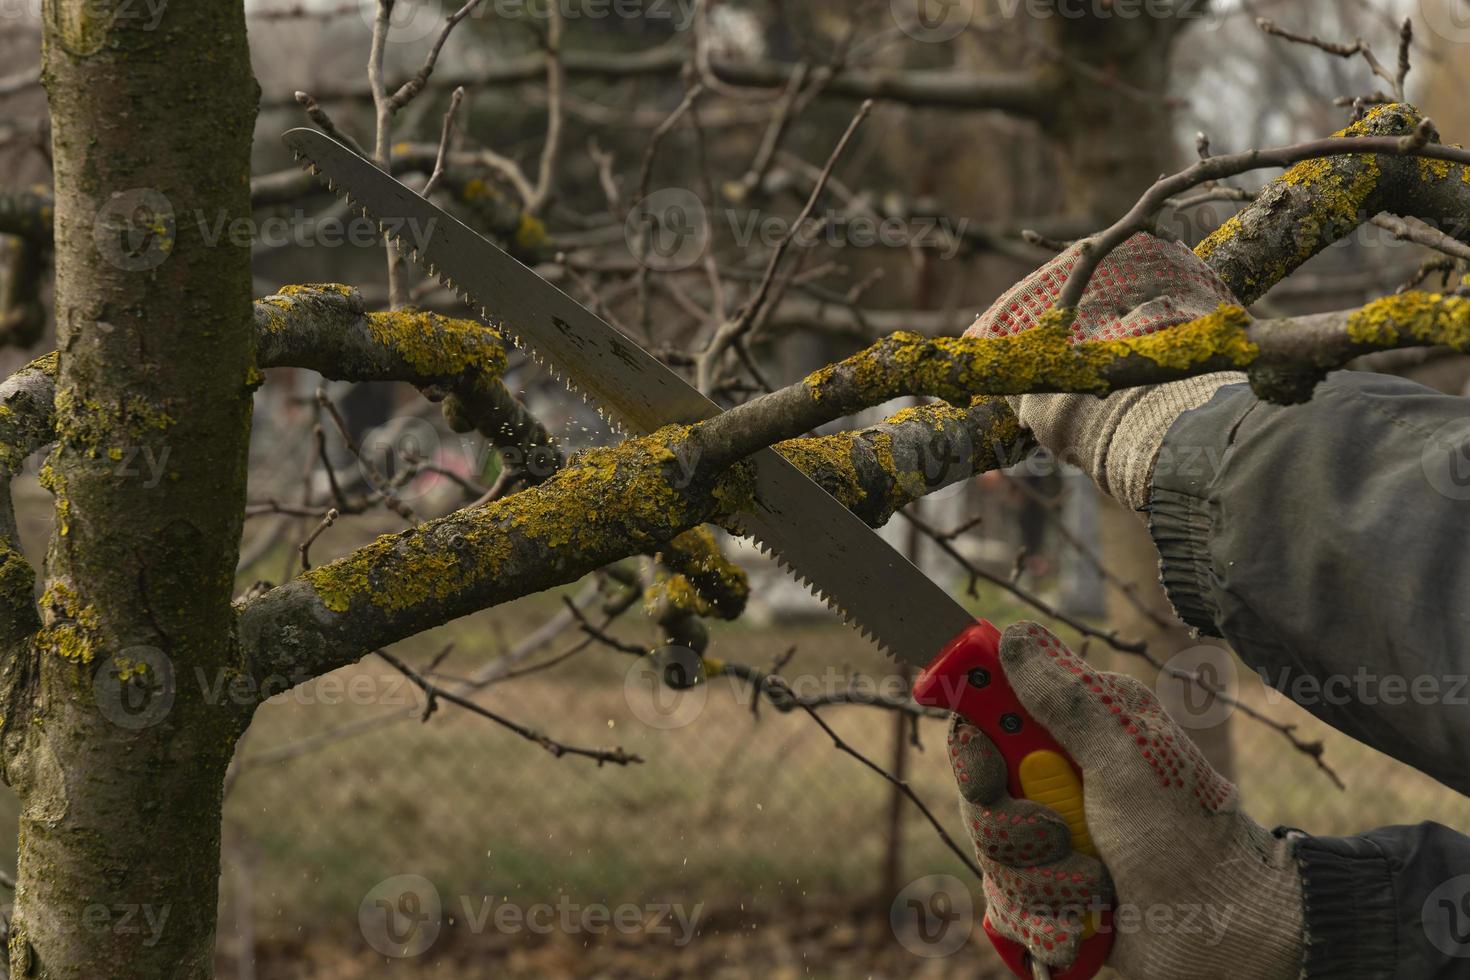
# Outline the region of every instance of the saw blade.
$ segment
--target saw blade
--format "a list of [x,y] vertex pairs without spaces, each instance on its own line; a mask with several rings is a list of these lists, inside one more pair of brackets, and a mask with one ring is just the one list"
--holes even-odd
[[[670,368],[523,264],[361,156],[316,130],[297,128],[282,137],[306,168],[377,226],[395,246],[502,331],[606,417],[640,434],[672,423],[693,424],[723,410]],[[756,486],[754,509],[735,516],[736,526],[844,619],[896,658],[923,668],[951,638],[975,621],[964,607],[813,481],[773,449],[753,453]]]

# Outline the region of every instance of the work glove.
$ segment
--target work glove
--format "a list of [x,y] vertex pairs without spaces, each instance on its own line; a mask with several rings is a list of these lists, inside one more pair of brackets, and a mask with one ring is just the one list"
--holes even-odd
[[[1246,380],[1240,372],[1219,372],[1166,384],[1125,389],[1102,398],[1087,394],[1028,394],[1007,398],[1024,426],[1031,429],[1040,443],[1060,458],[1085,470],[1105,493],[1137,512],[1145,509],[1164,434],[1179,414],[1203,404],[1223,385]],[[1105,257],[1091,277],[1071,329],[1073,343],[1139,336],[1196,319],[1236,300],[1219,278],[1186,247],[1139,232]],[[1081,250],[1075,244],[1006,292],[970,326],[965,335],[984,338],[1008,336],[1034,327],[1042,313],[1052,306]]]
[[1301,884],[1289,841],[1269,832],[1240,811],[1236,787],[1218,774],[1142,683],[1126,675],[1096,672],[1042,626],[1022,621],[1005,630],[1000,645],[1001,665],[1019,701],[1081,768],[1086,825],[1100,859],[1072,850],[1067,822],[1051,808],[1007,795],[1007,766],[995,746],[982,732],[955,715],[949,733],[949,754],[961,794],[960,809],[983,870],[988,919],[995,930],[1030,949],[1034,958],[1058,971],[1074,960],[1088,915],[1111,905],[1114,942],[1107,963],[1129,980],[1200,980],[1214,978],[1287,980],[1299,976],[1304,951]]

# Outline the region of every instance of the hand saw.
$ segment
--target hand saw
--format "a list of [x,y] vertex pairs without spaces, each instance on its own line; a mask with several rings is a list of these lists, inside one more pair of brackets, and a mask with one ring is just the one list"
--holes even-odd
[[[953,709],[987,734],[1007,761],[1009,793],[1053,806],[1069,823],[1074,848],[1096,855],[1085,824],[1080,770],[1057,742],[1028,715],[1006,681],[999,658],[999,630],[973,617],[953,598],[779,453],[767,448],[753,455],[756,507],[735,517],[737,527],[892,658],[921,668],[913,693],[919,703]],[[499,248],[356,153],[317,131],[300,127],[284,133],[284,141],[329,187],[359,209],[426,271],[451,288],[616,423],[642,434],[671,423],[692,424],[721,413],[719,406],[631,340]],[[1052,980],[1086,980],[1098,971],[1111,945],[1112,931],[1091,927],[1076,961]],[[1048,977],[1046,969],[1022,946],[996,933],[987,917],[984,928],[1009,967],[1019,976]]]

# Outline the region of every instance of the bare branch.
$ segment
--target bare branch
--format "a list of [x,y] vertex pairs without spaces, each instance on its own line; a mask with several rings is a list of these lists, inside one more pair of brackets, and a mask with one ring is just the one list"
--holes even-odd
[[543,748],[554,757],[578,756],[595,760],[599,766],[605,764],[626,765],[644,762],[641,757],[618,748],[608,750],[579,747],[555,740],[544,734],[496,713],[476,702],[433,683],[384,650],[378,650],[376,654],[402,673],[431,699],[441,699],[494,722]]

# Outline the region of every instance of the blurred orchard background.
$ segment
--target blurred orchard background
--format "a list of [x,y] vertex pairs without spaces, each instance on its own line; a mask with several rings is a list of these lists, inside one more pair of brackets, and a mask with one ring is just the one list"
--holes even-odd
[[[438,51],[425,87],[392,117],[394,172],[417,188],[430,176],[454,90],[461,89],[438,200],[673,364],[696,372],[712,331],[760,280],[862,96],[878,100],[819,195],[812,234],[794,241],[767,310],[740,340],[739,369],[704,379],[726,404],[789,381],[894,329],[957,334],[1003,290],[1067,242],[1116,219],[1156,177],[1193,159],[1202,133],[1214,153],[1326,135],[1390,92],[1402,44],[1411,62],[1405,92],[1452,142],[1469,135],[1470,13],[1458,0],[1217,0],[1213,3],[981,0],[574,0],[472,3]],[[391,651],[446,689],[566,743],[622,748],[643,760],[625,767],[560,756],[441,699],[427,712],[424,693],[376,656],[281,696],[264,706],[238,752],[228,790],[218,972],[223,978],[518,976],[884,977],[1001,975],[979,928],[978,885],[910,798],[833,739],[900,779],[961,840],[940,722],[875,705],[825,704],[817,722],[728,673],[684,692],[663,686],[645,654],[661,641],[644,611],[637,562],[624,568],[454,622]],[[1265,719],[1166,680],[1164,694],[1262,821],[1333,834],[1428,818],[1470,830],[1470,802],[1314,722],[1220,649],[1199,642],[1171,620],[1142,529],[1073,470],[1035,460],[931,495],[891,522],[884,536],[988,619],[1040,618],[1105,666],[1157,681],[1165,661],[1204,670]],[[294,575],[307,537],[313,563],[482,495],[508,466],[479,436],[456,433],[408,387],[330,383],[298,370],[259,390],[240,592]],[[410,273],[390,298],[383,250],[370,227],[296,169],[278,136],[310,121],[304,103],[370,148],[376,127],[368,70],[377,0],[248,0],[250,40],[262,93],[254,162],[256,295],[301,282],[350,282],[377,309],[394,300],[464,315],[453,294]],[[753,582],[749,610],[735,622],[710,622],[708,658],[781,674],[801,693],[838,701],[851,691],[903,693],[905,677],[748,546],[721,541]],[[1286,315],[1358,304],[1418,278],[1461,275],[1446,258],[1367,224],[1261,299],[1257,312]],[[0,159],[12,203],[49,188],[45,102],[38,84],[40,0],[0,0]],[[0,309],[8,370],[50,347],[44,243],[4,233]],[[506,382],[567,452],[614,437],[595,414],[529,359],[514,353]],[[424,67],[457,4],[397,0],[381,55],[394,86]],[[1429,350],[1367,364],[1463,394],[1469,372],[1463,359]],[[1167,215],[1171,229],[1193,244],[1240,206],[1223,188]],[[14,489],[27,548],[43,549],[51,512],[32,465]],[[376,466],[410,515],[377,505],[319,527],[334,499],[370,499]],[[1280,36],[1280,30],[1348,46],[1362,38],[1391,77],[1376,75],[1360,50],[1342,54]],[[13,869],[14,801],[0,798],[0,867]],[[410,940],[387,934],[381,902],[426,924]],[[1250,191],[1272,176],[1264,171],[1228,183]]]

